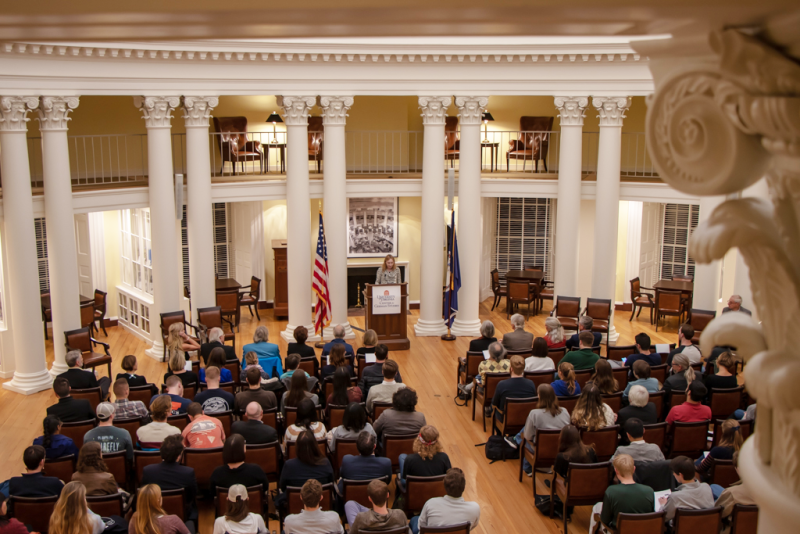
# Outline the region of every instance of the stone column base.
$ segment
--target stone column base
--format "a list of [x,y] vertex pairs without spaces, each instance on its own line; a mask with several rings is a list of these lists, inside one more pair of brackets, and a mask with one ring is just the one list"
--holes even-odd
[[471,320],[463,321],[457,318],[456,318],[451,328],[451,334],[458,336],[472,336],[470,337],[480,336],[480,332],[481,320]]
[[67,371],[68,367],[65,362],[57,362],[55,360],[49,371],[49,373],[53,379],[59,375]]
[[154,339],[152,346],[145,350],[145,354],[150,357],[157,361],[162,362],[164,361],[165,354],[164,353],[164,345],[162,340],[159,335],[155,341]]
[[443,319],[441,319],[430,321],[419,319],[414,326],[415,335],[418,337],[435,336],[440,336],[447,333],[447,329],[444,323]]
[[45,369],[39,372],[30,374],[26,373],[15,372],[13,379],[9,382],[3,384],[3,388],[20,394],[29,395],[52,388],[53,376]]

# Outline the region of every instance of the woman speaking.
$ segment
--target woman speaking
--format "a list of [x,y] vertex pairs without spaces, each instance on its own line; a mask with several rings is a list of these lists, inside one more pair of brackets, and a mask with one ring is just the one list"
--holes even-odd
[[378,268],[375,284],[394,284],[401,283],[401,273],[394,260],[393,256],[390,254],[386,256],[382,266]]

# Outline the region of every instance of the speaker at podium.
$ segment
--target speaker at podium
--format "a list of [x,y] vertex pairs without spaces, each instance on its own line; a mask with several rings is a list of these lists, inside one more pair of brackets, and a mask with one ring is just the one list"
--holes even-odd
[[408,298],[408,283],[398,284],[366,284],[364,292],[365,306],[365,328],[375,330],[379,343],[385,344],[390,350],[407,350],[411,347],[407,334]]

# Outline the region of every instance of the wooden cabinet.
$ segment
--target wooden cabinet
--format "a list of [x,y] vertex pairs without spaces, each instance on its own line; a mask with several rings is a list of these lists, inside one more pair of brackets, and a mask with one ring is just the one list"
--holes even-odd
[[274,292],[274,317],[288,317],[288,286],[287,273],[288,269],[286,240],[273,240],[274,266],[274,279],[275,283]]

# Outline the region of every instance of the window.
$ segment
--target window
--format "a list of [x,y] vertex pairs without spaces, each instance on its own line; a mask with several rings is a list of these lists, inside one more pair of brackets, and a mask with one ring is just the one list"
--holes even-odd
[[491,267],[498,270],[502,280],[507,270],[518,270],[531,266],[542,267],[546,273],[551,273],[553,228],[552,221],[553,212],[551,199],[537,198],[497,198],[497,216],[495,238],[495,252]]
[[189,263],[188,242],[187,219],[187,208],[185,203],[182,208],[181,231],[182,257],[182,267],[183,283],[184,287],[190,287],[190,274]]
[[138,290],[149,295],[153,295],[152,258],[149,208],[143,209],[130,209],[120,210],[120,222],[122,246],[122,283],[127,286]]
[[[213,203],[213,216],[214,262],[215,274],[220,278],[229,278],[229,267],[228,263],[229,251],[229,243],[228,239],[229,233],[227,226],[228,216],[228,208],[226,203]],[[183,283],[185,287],[190,287],[190,271],[188,245],[187,212],[187,208],[184,204],[182,213],[181,228],[182,252],[182,263]]]
[[48,254],[46,228],[45,218],[34,218],[35,227],[36,247],[37,253],[39,281],[41,293],[49,293],[49,275]]
[[675,275],[690,275],[694,277],[695,265],[694,259],[688,254],[688,245],[689,239],[699,222],[699,205],[675,204],[664,204],[663,228],[661,254],[661,279],[668,279]]

